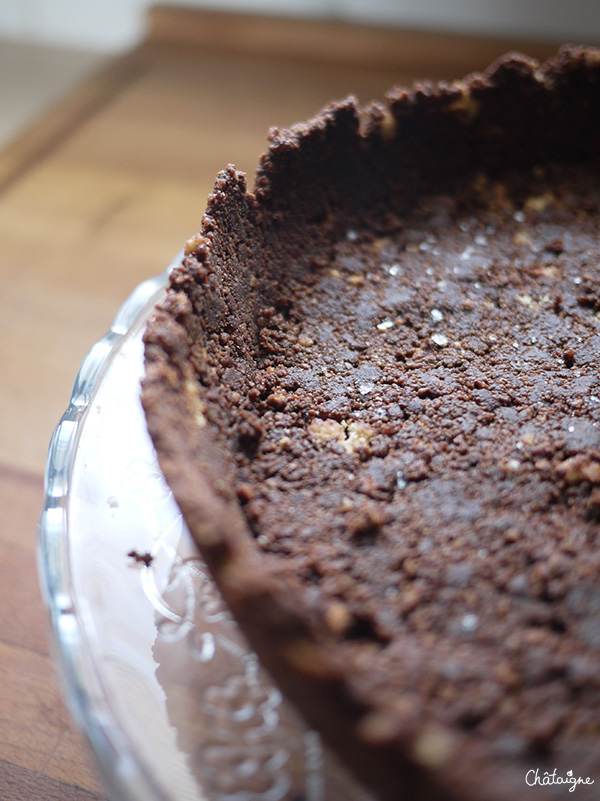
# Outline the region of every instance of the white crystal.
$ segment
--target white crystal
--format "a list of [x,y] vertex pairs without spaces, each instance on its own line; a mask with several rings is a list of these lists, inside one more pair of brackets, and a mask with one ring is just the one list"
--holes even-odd
[[444,334],[440,333],[436,333],[431,336],[431,340],[439,347],[445,347],[449,344],[449,340]]
[[463,616],[460,626],[463,632],[470,632],[475,631],[479,624],[479,619],[477,615],[473,613],[468,613]]
[[431,310],[431,316],[434,323],[438,323],[442,321],[444,317],[443,313],[439,310],[439,309],[435,308]]
[[373,382],[366,382],[360,384],[358,388],[361,395],[366,395],[372,392],[375,386]]
[[385,331],[391,329],[394,325],[393,321],[389,319],[386,319],[377,324],[377,329],[381,331]]

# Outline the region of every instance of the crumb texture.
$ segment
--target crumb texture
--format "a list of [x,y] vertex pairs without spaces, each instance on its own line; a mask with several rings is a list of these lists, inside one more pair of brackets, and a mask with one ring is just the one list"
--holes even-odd
[[[365,753],[362,776],[383,799],[448,799],[571,798],[567,785],[523,787],[530,769],[592,778],[596,785],[576,787],[579,798],[593,799],[600,783],[600,250],[600,167],[588,113],[598,116],[600,89],[597,53],[574,49],[542,67],[516,55],[467,82],[391,93],[387,104],[359,114],[352,100],[329,108],[316,121],[288,132],[275,131],[251,194],[232,167],[221,176],[206,213],[202,234],[191,241],[162,310],[148,331],[145,404],[160,457],[171,390],[182,375],[190,442],[217,453],[224,484],[205,466],[184,465],[237,514],[262,566],[297,603],[295,629],[331,651],[343,668],[336,681],[361,709],[351,733],[328,730],[326,711],[307,714],[346,755]],[[269,639],[271,669],[287,690],[294,685],[292,664],[304,676],[315,653],[296,647],[280,657]],[[314,663],[309,710],[333,695]],[[237,572],[235,605],[244,595],[244,573]],[[248,623],[252,643],[263,643],[255,622]],[[201,547],[211,537],[190,526]],[[249,599],[257,597],[255,576],[248,579]],[[286,628],[285,602],[275,628]],[[504,115],[510,99],[514,115],[514,124]],[[170,480],[171,453],[162,465]]]

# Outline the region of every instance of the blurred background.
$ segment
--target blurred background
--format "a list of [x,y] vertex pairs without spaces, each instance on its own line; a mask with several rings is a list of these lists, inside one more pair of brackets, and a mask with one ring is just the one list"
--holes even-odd
[[[137,47],[148,36],[150,0],[0,0],[0,146],[10,142],[21,130],[74,86],[116,56]],[[302,20],[323,20],[416,31],[442,32],[537,42],[600,42],[600,3],[595,0],[452,0],[298,0],[165,0],[161,7],[238,14],[271,16]]]
[[[464,32],[553,39],[598,37],[600,33],[600,12],[597,0],[473,0],[335,0],[193,0],[167,0],[166,4],[220,10],[241,11],[335,19]],[[152,0],[3,0],[0,4],[0,36],[106,52],[112,52],[135,45],[145,33],[145,10]]]
[[141,280],[162,273],[198,227],[217,172],[231,162],[248,174],[250,186],[270,126],[287,126],[314,115],[327,101],[354,93],[364,103],[383,96],[393,84],[407,85],[418,79],[452,79],[486,67],[505,51],[517,49],[543,60],[563,41],[591,44],[600,42],[600,0],[248,0],[151,4],[151,0],[0,0],[0,447],[0,555],[4,569],[0,605],[0,798],[4,801],[90,801],[106,797],[81,738],[66,712],[48,648],[46,614],[41,601],[35,562],[37,521],[42,507],[45,458],[52,431],[67,406],[75,375],[86,353],[108,329],[119,307]]
[[[75,81],[102,63],[102,58],[134,47],[142,41],[147,31],[147,10],[153,0],[0,0],[0,143],[5,142],[43,107],[51,103]],[[579,41],[594,42],[600,40],[600,4],[595,0],[452,0],[249,0],[165,0],[164,5],[224,11],[282,15],[290,17],[334,20],[426,30],[520,38],[541,41]]]

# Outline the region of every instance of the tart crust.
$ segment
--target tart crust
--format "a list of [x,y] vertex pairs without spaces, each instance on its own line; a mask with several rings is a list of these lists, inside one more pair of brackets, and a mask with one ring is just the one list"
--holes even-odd
[[[383,800],[505,801],[524,792],[533,800],[551,797],[538,783],[523,790],[529,769],[600,780],[600,554],[597,541],[600,513],[599,246],[596,240],[600,217],[600,52],[567,46],[544,65],[510,53],[485,72],[451,84],[419,84],[361,109],[353,98],[326,107],[312,122],[272,132],[251,192],[233,166],[219,174],[198,235],[192,238],[146,331],[146,369],[142,400],[162,470],[224,598],[261,660],[282,689],[355,774]],[[593,798],[593,786],[579,785],[578,797]],[[555,796],[569,798],[567,785],[554,784]]]

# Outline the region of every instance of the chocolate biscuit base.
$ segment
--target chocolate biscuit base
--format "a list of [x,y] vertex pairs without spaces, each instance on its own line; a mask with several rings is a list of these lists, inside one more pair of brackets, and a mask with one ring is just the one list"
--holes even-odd
[[578,798],[597,798],[600,786],[600,254],[600,53],[567,47],[544,66],[514,54],[462,82],[392,91],[385,102],[360,109],[353,99],[329,106],[311,123],[273,132],[251,193],[233,167],[219,175],[203,220],[146,331],[146,372],[142,399],[162,470],[226,601],[264,664],[289,698],[359,778],[382,799],[444,801],[571,798],[568,781],[579,778]]

